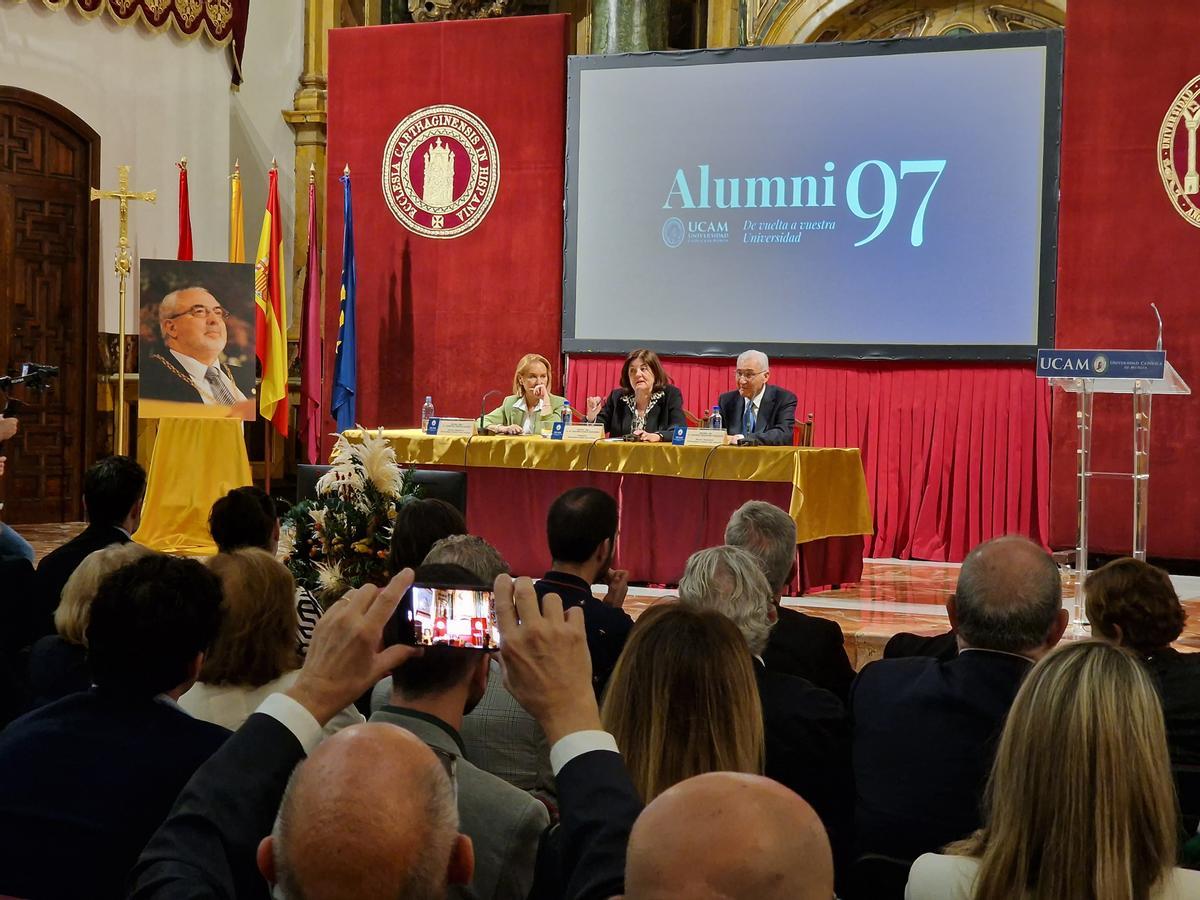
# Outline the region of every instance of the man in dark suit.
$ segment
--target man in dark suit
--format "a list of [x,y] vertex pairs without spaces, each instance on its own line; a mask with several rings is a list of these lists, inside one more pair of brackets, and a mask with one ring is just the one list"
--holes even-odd
[[680,603],[693,608],[714,610],[728,616],[742,632],[753,660],[765,728],[765,774],[797,792],[812,805],[828,829],[837,859],[841,860],[849,850],[851,835],[851,799],[854,795],[849,762],[850,730],[844,707],[835,695],[801,678],[767,669],[761,658],[770,631],[771,589],[756,558],[736,547],[724,546],[698,551],[688,561],[679,583]]
[[[618,523],[618,507],[614,498],[597,488],[582,487],[569,490],[555,500],[548,513],[547,534],[553,568],[534,584],[538,597],[553,591],[561,597],[565,606],[581,606],[583,610],[592,662],[593,681],[597,696],[601,693],[633,626],[633,620],[622,608],[628,587],[628,572],[610,568],[613,560]],[[602,601],[592,594],[592,584],[606,584],[609,590]]]
[[845,703],[855,674],[845,650],[843,633],[836,622],[783,607],[780,600],[794,573],[797,559],[795,522],[784,510],[763,501],[748,501],[732,514],[725,531],[726,544],[744,549],[758,560],[774,594],[775,623],[762,656],[763,662],[768,670],[797,676],[831,692]]
[[40,561],[37,571],[40,601],[43,606],[39,635],[53,632],[52,617],[64,586],[72,573],[90,553],[115,543],[128,543],[140,522],[146,483],[146,471],[133,459],[126,456],[110,456],[96,462],[85,472],[83,486],[83,501],[89,524],[82,533],[53,551]]
[[199,562],[155,555],[127,566],[106,579],[92,604],[88,629],[89,661],[95,685],[91,691],[72,695],[19,718],[0,734],[0,833],[0,894],[27,897],[124,897],[126,873],[190,776],[229,736],[227,729],[189,717],[175,702],[194,683],[219,623],[221,595],[217,579]]
[[857,795],[856,820],[859,851],[910,860],[968,835],[981,825],[980,801],[1001,729],[1017,690],[1032,664],[1059,641],[1068,623],[1058,569],[1048,554],[1024,537],[1008,536],[980,544],[964,560],[954,596],[946,604],[961,653],[947,662],[923,656],[878,661],[863,668],[851,691],[851,712],[854,725],[853,761]]
[[729,442],[746,446],[788,446],[792,444],[797,400],[795,394],[769,383],[769,361],[767,355],[755,350],[747,350],[738,357],[736,372],[737,389],[720,395],[718,404],[726,432],[733,437]]

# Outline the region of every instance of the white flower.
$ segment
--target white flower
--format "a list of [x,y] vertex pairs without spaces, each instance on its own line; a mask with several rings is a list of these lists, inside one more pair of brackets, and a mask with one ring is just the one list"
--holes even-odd
[[293,522],[287,521],[281,525],[280,534],[277,550],[277,559],[284,561],[290,558],[295,551],[295,526]]
[[355,446],[353,452],[360,463],[365,476],[384,496],[399,497],[403,484],[403,479],[401,471],[397,464],[395,453],[390,441],[383,437],[381,428],[375,433],[363,430],[361,442]]
[[335,561],[331,564],[319,562],[315,563],[315,568],[317,572],[320,592],[326,597],[338,597],[350,588],[341,569],[340,562]]
[[327,510],[323,508],[314,508],[309,510],[308,514],[318,528],[324,529]]

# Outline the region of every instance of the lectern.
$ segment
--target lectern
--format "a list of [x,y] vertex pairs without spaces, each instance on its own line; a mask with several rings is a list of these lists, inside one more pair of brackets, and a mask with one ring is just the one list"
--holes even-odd
[[[1159,349],[1152,351],[1087,350],[1039,350],[1037,361],[1037,375],[1077,396],[1077,508],[1076,581],[1071,621],[1078,626],[1085,623],[1083,581],[1088,573],[1088,503],[1089,483],[1092,478],[1132,479],[1133,485],[1133,557],[1145,561],[1148,502],[1151,401],[1155,394],[1191,394],[1190,388],[1166,359],[1162,350],[1160,321]],[[1101,472],[1091,470],[1091,447],[1093,399],[1096,394],[1123,394],[1132,396],[1133,451],[1131,472]]]

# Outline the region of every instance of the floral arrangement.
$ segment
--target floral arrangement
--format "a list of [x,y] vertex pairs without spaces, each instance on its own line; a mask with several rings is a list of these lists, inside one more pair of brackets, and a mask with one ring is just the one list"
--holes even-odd
[[317,483],[317,499],[299,502],[285,517],[280,542],[280,553],[299,586],[308,590],[324,604],[337,598],[348,589],[369,583],[384,585],[392,575],[389,563],[391,535],[398,507],[417,492],[408,471],[399,467],[391,443],[381,433],[360,429],[361,442],[352,443],[340,435],[333,451],[331,468]]

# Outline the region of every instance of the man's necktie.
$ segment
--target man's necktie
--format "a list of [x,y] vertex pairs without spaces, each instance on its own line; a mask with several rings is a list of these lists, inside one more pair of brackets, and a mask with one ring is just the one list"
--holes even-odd
[[747,400],[743,420],[743,434],[750,434],[754,432],[756,422],[753,401]]
[[233,396],[221,380],[219,371],[215,364],[206,369],[205,380],[210,386],[215,401],[220,405],[227,405],[231,406],[236,402]]

